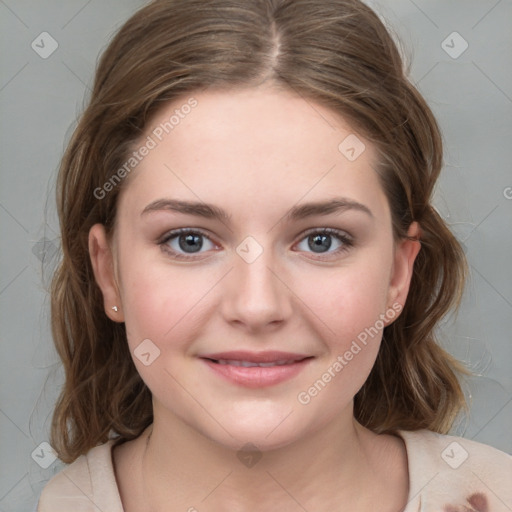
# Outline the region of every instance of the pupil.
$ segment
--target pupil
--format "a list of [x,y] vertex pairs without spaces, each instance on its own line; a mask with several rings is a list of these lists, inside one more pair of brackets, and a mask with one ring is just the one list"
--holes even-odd
[[317,252],[324,252],[328,250],[331,246],[331,244],[330,235],[327,235],[317,234],[310,237],[310,241],[312,238],[315,242],[307,244],[309,245],[310,249],[321,249],[321,250]]
[[181,249],[185,251],[189,249],[194,249],[188,252],[195,252],[201,249],[202,245],[202,240],[200,235],[189,234],[187,235],[181,235],[179,238],[179,244]]

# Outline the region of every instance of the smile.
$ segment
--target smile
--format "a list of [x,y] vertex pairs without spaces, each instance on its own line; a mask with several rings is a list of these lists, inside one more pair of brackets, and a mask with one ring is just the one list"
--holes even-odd
[[246,368],[251,367],[269,367],[286,365],[295,363],[295,360],[281,361],[263,363],[263,362],[259,363],[248,361],[244,361],[224,360],[212,360],[215,362],[222,365],[228,365],[246,367]]
[[212,372],[214,376],[235,385],[250,388],[261,388],[276,385],[291,379],[300,373],[314,357],[304,354],[296,354],[280,352],[263,352],[259,353],[239,351],[205,355],[200,358]]

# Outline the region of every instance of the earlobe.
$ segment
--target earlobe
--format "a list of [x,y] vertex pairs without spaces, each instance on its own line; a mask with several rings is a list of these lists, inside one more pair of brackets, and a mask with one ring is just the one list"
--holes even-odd
[[420,238],[421,236],[421,230],[418,222],[413,222],[409,228],[407,238],[398,243],[395,252],[393,268],[389,287],[388,298],[388,307],[392,307],[393,303],[399,303],[402,310],[406,301],[413,273],[413,268],[414,262],[421,248]]
[[117,322],[123,322],[124,320],[119,291],[116,280],[112,250],[106,234],[105,227],[101,224],[96,224],[91,227],[88,240],[89,252],[96,282],[101,290],[103,296],[105,312],[110,319]]

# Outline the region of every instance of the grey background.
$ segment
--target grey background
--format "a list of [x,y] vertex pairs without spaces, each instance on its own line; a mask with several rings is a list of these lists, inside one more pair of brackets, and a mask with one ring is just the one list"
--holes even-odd
[[[51,273],[50,258],[58,249],[58,231],[54,205],[54,183],[59,160],[92,83],[96,59],[116,29],[145,2],[138,0],[74,0],[65,2],[53,0],[0,0],[2,50],[0,71],[1,141],[0,235],[2,240],[0,286],[0,512],[32,510],[43,484],[64,466],[57,460],[44,470],[31,455],[47,453],[37,447],[48,438],[52,407],[63,379],[49,331],[47,287]],[[435,205],[464,245],[471,267],[471,276],[459,317],[447,319],[440,328],[444,347],[464,361],[480,376],[467,379],[466,392],[473,399],[469,418],[457,425],[453,432],[512,453],[512,313],[512,171],[512,65],[511,0],[408,0],[386,1],[368,1],[400,36],[412,61],[411,77],[431,106],[440,123],[445,141],[445,168],[436,193]],[[58,42],[58,49],[44,60],[30,45],[45,30]],[[457,31],[468,44],[467,51],[453,58],[463,47],[463,40],[449,35]],[[47,455],[38,457],[44,465]]]

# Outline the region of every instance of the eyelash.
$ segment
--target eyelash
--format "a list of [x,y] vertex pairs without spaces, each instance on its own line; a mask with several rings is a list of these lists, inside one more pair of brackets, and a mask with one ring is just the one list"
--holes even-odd
[[[334,251],[326,253],[330,256],[340,254],[349,251],[354,245],[354,241],[351,236],[340,230],[332,228],[313,228],[303,233],[301,238],[296,243],[300,242],[312,235],[321,234],[327,234],[336,238],[343,244],[340,247]],[[207,234],[198,228],[181,228],[167,233],[157,242],[165,252],[180,260],[191,260],[198,259],[194,256],[185,256],[184,254],[176,252],[167,245],[169,241],[181,235],[186,234],[201,235],[214,243]],[[311,253],[321,257],[313,258],[318,260],[331,259],[322,257],[322,253]]]

